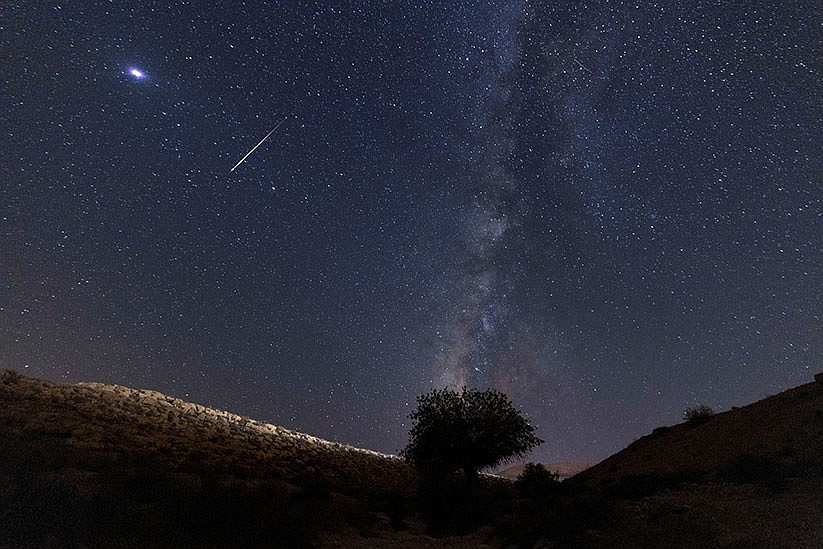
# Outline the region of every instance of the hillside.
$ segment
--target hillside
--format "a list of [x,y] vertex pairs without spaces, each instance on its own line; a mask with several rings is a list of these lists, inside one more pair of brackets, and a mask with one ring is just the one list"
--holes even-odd
[[248,478],[265,478],[275,474],[285,480],[299,480],[306,477],[327,481],[337,488],[368,486],[375,490],[408,491],[413,471],[396,457],[326,441],[312,436],[177,399],[158,392],[96,383],[65,385],[27,378],[5,371],[0,371],[0,425],[7,437],[31,442],[39,439],[57,441],[57,446],[72,454],[94,454],[96,459],[114,462],[129,462],[149,457],[162,461],[175,468],[195,467],[215,473],[227,472]]
[[761,462],[770,461],[783,472],[802,471],[806,474],[823,472],[823,383],[814,382],[791,389],[746,406],[710,416],[706,422],[694,425],[685,423],[669,427],[662,427],[632,443],[625,449],[581,473],[578,478],[589,483],[605,483],[631,476],[662,476],[690,474],[694,476],[716,475],[746,456]]
[[424,526],[405,516],[418,486],[416,472],[397,457],[334,443],[308,435],[173,398],[157,392],[95,383],[56,384],[0,369],[0,497],[0,548],[53,546],[130,547],[223,547],[246,546],[304,547],[312,544],[381,547],[479,543],[475,537],[447,540],[431,539],[423,533]]
[[598,533],[598,543],[605,547],[659,547],[664,539],[666,547],[699,548],[704,547],[823,548],[823,383],[822,379],[783,392],[746,406],[710,416],[705,422],[660,428],[636,441],[623,450],[576,476],[572,481],[620,502],[613,509],[611,528]]
[[0,548],[55,547],[500,547],[750,548],[823,548],[823,383],[810,383],[740,408],[711,416],[704,422],[659,428],[613,456],[561,483],[546,475],[519,482],[488,476],[476,488],[467,487],[459,475],[428,483],[397,457],[325,441],[311,436],[149,391],[95,383],[57,384],[0,371]]

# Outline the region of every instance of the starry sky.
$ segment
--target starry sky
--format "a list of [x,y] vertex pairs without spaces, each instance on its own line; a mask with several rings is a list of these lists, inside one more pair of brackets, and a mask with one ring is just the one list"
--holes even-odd
[[447,385],[504,390],[546,441],[531,457],[538,461],[602,459],[658,426],[680,422],[684,408],[704,403],[721,412],[808,381],[823,368],[823,15],[819,1],[496,1],[160,2],[150,0],[23,2],[0,3],[0,366],[57,381],[91,380],[151,389],[341,442],[394,453],[404,446],[417,394]]

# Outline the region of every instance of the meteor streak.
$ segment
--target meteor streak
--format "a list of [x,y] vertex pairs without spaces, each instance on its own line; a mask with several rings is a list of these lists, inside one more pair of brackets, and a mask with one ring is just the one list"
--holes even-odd
[[277,130],[288,117],[286,117],[282,120],[269,132],[250,150],[229,170],[232,172],[242,163],[271,135]]

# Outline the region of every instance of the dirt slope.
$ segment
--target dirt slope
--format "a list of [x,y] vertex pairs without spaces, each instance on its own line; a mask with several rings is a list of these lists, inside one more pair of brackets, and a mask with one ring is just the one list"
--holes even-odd
[[805,474],[823,472],[823,383],[809,383],[780,393],[749,405],[711,416],[705,423],[694,425],[686,423],[657,429],[651,434],[636,441],[620,452],[581,473],[578,478],[590,484],[605,482],[627,477],[648,475],[657,476],[675,475],[688,473],[713,474],[725,469],[739,461],[751,457],[753,461],[774,463],[790,474],[792,470],[802,470]]
[[608,527],[592,535],[587,546],[600,547],[702,549],[706,547],[744,548],[823,548],[823,383],[809,383],[749,405],[714,415],[702,424],[683,424],[660,429],[636,441],[620,452],[576,476],[572,481],[592,487],[616,500]]

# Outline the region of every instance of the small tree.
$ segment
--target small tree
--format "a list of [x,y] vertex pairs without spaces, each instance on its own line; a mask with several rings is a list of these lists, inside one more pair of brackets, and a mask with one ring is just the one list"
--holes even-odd
[[417,400],[418,408],[409,415],[413,423],[407,445],[400,455],[422,472],[440,474],[463,470],[470,485],[475,482],[478,471],[483,468],[497,466],[515,457],[520,457],[544,441],[535,436],[533,427],[520,414],[504,394],[494,390],[478,390],[464,388],[459,392],[446,388],[421,395]]

